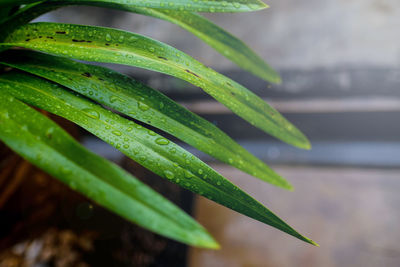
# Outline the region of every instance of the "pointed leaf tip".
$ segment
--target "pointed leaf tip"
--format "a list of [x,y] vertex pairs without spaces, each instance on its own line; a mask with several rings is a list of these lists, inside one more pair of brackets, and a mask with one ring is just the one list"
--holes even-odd
[[317,243],[311,240],[313,245],[317,247],[319,247],[321,246]]
[[317,247],[320,247],[320,245],[314,241],[310,239],[309,238],[308,243],[311,243],[309,244],[313,245]]
[[307,140],[309,139],[305,137],[305,141],[302,147],[299,147],[306,150],[311,150],[312,146],[309,140]]
[[281,85],[282,83],[282,79],[280,75],[276,72],[276,74],[275,78],[270,81],[274,83],[277,85]]
[[293,142],[291,143],[287,142],[290,144],[298,148],[306,150],[310,150],[311,148],[311,144],[309,140],[300,130],[296,129],[297,135],[299,138]]
[[[260,4],[258,10],[261,10],[269,8],[270,6],[265,3],[261,1],[260,0]],[[258,9],[253,9],[256,10]]]
[[208,249],[216,250],[220,250],[221,249],[221,245],[217,242],[214,240],[211,241],[213,242],[207,242],[203,244],[199,244],[198,248],[199,247],[202,247]]

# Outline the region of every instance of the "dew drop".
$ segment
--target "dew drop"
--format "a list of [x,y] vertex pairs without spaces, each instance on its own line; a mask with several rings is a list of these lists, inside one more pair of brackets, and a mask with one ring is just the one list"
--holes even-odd
[[174,173],[168,170],[165,170],[164,173],[165,177],[169,179],[173,179],[175,177]]
[[190,179],[194,176],[190,171],[186,170],[185,171],[185,177],[188,179]]
[[150,107],[147,105],[141,102],[138,102],[138,105],[139,109],[143,110],[141,111],[145,111],[149,110]]
[[109,101],[112,103],[117,102],[115,101],[125,102],[125,100],[117,96],[113,95],[109,97]]
[[120,131],[116,130],[112,131],[113,134],[117,136],[121,136],[122,134]]
[[156,139],[155,142],[160,145],[165,145],[169,144],[169,141],[167,139],[160,137]]
[[135,42],[139,39],[137,37],[133,36],[132,35],[129,39],[130,42]]
[[87,116],[94,119],[98,119],[100,118],[100,114],[95,110],[87,108],[81,110],[85,113],[86,117]]

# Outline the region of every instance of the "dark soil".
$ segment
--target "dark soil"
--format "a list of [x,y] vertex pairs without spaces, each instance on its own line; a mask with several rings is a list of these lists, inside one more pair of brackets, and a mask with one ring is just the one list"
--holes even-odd
[[[93,203],[89,200],[71,190],[63,184],[39,170],[17,156],[0,143],[0,267],[39,267],[105,266],[109,267],[116,266],[186,266],[186,246],[152,233],[128,222]],[[147,184],[187,211],[191,209],[192,195],[176,186],[144,169],[129,159],[124,159],[121,165]]]

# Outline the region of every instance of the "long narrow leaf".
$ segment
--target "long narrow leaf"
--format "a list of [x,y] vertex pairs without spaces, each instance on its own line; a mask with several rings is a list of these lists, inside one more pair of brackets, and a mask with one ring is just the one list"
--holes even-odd
[[[184,11],[211,12],[245,12],[259,10],[268,7],[266,4],[259,0],[214,0],[210,1],[198,0],[167,0],[169,1],[161,0],[92,0],[68,0],[64,2],[75,4],[89,4],[94,2],[107,4],[111,3],[118,4],[123,4],[132,6],[137,7],[144,7],[165,9],[174,10]],[[63,3],[63,0],[47,0],[50,2]]]
[[201,161],[183,149],[153,132],[148,130],[109,111],[79,96],[68,92],[58,85],[33,76],[12,72],[0,76],[0,85],[9,93],[25,102],[66,118],[76,123],[112,145],[148,169],[186,189],[193,191],[243,214],[270,225],[311,244],[316,244],[309,239],[301,235],[266,208]]
[[185,54],[176,49],[162,43],[140,35],[118,30],[99,27],[50,23],[35,23],[22,26],[5,39],[1,46],[20,46],[83,60],[124,64],[152,70],[178,77],[200,87],[234,112],[255,126],[288,143],[301,148],[311,148],[308,140],[301,132],[274,109],[257,96],[239,84],[207,67]]
[[192,113],[157,91],[128,77],[111,70],[102,67],[89,65],[62,58],[31,51],[12,50],[0,56],[0,63],[23,70],[56,82],[100,103],[131,117],[158,128],[177,137],[198,149],[203,151],[220,160],[272,184],[288,189],[292,189],[289,183],[274,172],[261,161],[248,152],[211,123]]
[[[259,0],[214,0],[210,1],[198,0],[167,0],[169,1],[161,0],[70,0],[66,1],[60,0],[46,0],[50,3],[62,3],[64,2],[80,4],[91,3],[95,2],[100,3],[106,3],[123,4],[140,7],[160,8],[161,9],[196,11],[201,12],[245,12],[258,10],[266,8],[266,4]],[[38,0],[0,0],[0,7],[5,6],[19,4],[24,4],[38,2]]]
[[114,164],[86,150],[55,123],[38,112],[24,104],[7,93],[7,88],[1,83],[0,88],[0,140],[26,159],[68,185],[73,189],[85,195],[101,205],[115,212],[121,216],[150,230],[173,239],[195,246],[210,248],[218,248],[218,245],[206,231],[190,217],[173,204],[129,174]]
[[[157,9],[137,7],[134,7],[126,5],[115,4],[113,5],[108,5],[108,7],[136,13],[157,18],[171,22],[181,27],[197,36],[216,50],[242,68],[267,81],[275,83],[280,83],[281,79],[277,72],[273,69],[251,49],[244,43],[236,37],[202,16],[192,12],[191,12]],[[96,2],[92,5],[102,6]]]

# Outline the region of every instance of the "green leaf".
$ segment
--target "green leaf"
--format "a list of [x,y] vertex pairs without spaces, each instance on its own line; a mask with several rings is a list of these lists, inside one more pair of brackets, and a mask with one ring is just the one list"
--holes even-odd
[[201,88],[234,112],[255,126],[288,143],[301,148],[309,149],[310,145],[307,139],[301,132],[274,109],[257,96],[239,84],[200,63],[189,56],[170,46],[140,35],[118,30],[99,27],[50,23],[35,23],[22,26],[7,37],[0,46],[19,46],[84,60],[124,64],[152,70],[171,75],[189,82]]
[[[161,0],[69,0],[65,1],[61,0],[47,0],[46,3],[57,3],[62,4],[66,3],[73,4],[90,4],[92,3],[107,4],[111,3],[116,4],[123,4],[132,6],[143,7],[166,9],[183,11],[212,12],[245,12],[259,10],[268,7],[266,4],[258,0],[214,0],[210,1],[198,0],[167,0],[169,1]],[[0,0],[0,7],[9,5],[33,3],[34,2],[38,2],[38,0]]]
[[135,7],[144,7],[165,9],[174,10],[184,11],[211,12],[245,12],[259,10],[268,7],[266,4],[259,0],[215,0],[211,1],[195,0],[167,0],[169,1],[161,0],[104,0],[69,0],[65,1],[61,0],[48,0],[48,2],[62,3],[65,2],[69,4],[92,4],[90,3],[106,4],[106,5],[111,3],[116,4],[123,4]]
[[267,81],[275,83],[281,83],[281,79],[278,73],[273,69],[251,49],[243,42],[231,34],[205,18],[195,13],[182,11],[167,10],[135,7],[124,5],[110,5],[108,7],[136,13],[157,18],[171,22],[183,28],[197,36],[216,50],[242,68]]
[[182,187],[204,196],[238,212],[270,225],[311,244],[316,244],[309,239],[301,235],[266,208],[190,153],[152,131],[125,119],[80,96],[68,92],[58,85],[36,77],[13,72],[9,72],[0,76],[0,84],[3,89],[17,98],[27,103],[48,111],[72,121],[109,143],[148,169]]
[[224,162],[272,184],[288,189],[292,189],[291,185],[258,159],[239,145],[228,136],[211,123],[192,113],[157,91],[145,85],[119,73],[102,67],[89,65],[62,58],[31,51],[11,50],[0,56],[0,63],[23,70],[56,82],[100,103],[133,118],[158,128],[180,139],[198,149]]
[[7,89],[1,83],[0,88],[0,140],[26,159],[68,185],[73,189],[85,195],[99,204],[127,219],[143,227],[160,234],[185,243],[196,246],[216,249],[218,245],[202,226],[197,223],[180,209],[144,184],[114,164],[86,150],[55,123],[38,112],[6,93]]

